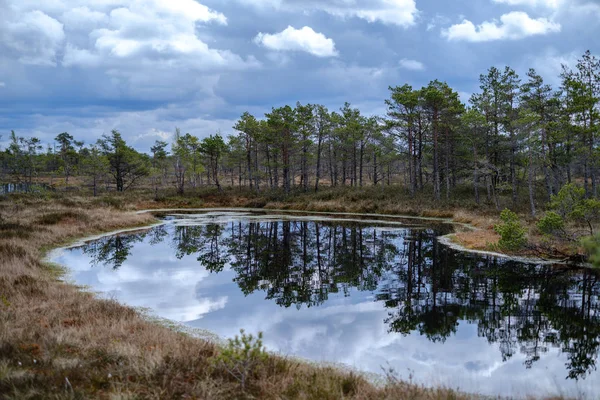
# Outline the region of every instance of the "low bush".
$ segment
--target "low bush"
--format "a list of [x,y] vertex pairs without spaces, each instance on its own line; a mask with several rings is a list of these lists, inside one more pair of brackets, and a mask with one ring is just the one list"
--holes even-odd
[[561,236],[565,236],[565,222],[563,218],[557,213],[553,211],[548,212],[538,221],[537,226],[540,232],[546,235]]
[[588,257],[589,262],[591,263],[594,268],[600,268],[600,235],[595,235],[593,236],[589,236],[582,239],[581,242],[585,250]]
[[509,209],[506,209],[502,211],[500,218],[503,223],[494,226],[494,230],[500,235],[500,239],[498,242],[499,247],[504,250],[515,251],[522,249],[527,244],[527,240],[525,236],[525,229],[520,223],[518,215]]
[[262,333],[261,331],[255,339],[252,334],[246,335],[243,329],[240,332],[240,336],[236,335],[235,339],[229,339],[227,344],[215,359],[216,366],[224,369],[240,383],[242,390],[245,390],[248,380],[252,375],[257,367],[266,360],[268,356],[262,344]]

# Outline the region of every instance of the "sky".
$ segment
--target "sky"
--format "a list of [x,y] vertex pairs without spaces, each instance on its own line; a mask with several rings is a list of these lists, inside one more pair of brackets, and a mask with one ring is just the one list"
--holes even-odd
[[367,115],[383,115],[389,86],[409,84],[419,88],[434,79],[446,81],[466,100],[478,89],[478,76],[492,66],[514,68],[522,77],[532,66],[550,83],[558,86],[561,63],[574,67],[578,58],[588,49],[600,56],[600,0],[43,0],[0,0],[0,147],[4,147],[12,129],[20,136],[35,136],[47,143],[64,130],[88,144],[116,128],[130,144],[140,151],[147,151],[156,140],[170,141],[176,127],[202,138],[220,131],[224,135],[232,134],[236,119],[246,110],[261,118],[270,108],[294,103],[319,103],[335,111],[347,101]]

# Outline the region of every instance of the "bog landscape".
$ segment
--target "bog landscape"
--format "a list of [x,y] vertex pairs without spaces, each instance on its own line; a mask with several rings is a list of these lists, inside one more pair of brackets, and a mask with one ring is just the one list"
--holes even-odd
[[[306,3],[235,0],[222,6],[216,2],[141,0],[133,2],[59,2],[38,7],[9,1],[1,4],[0,34],[0,399],[485,399],[489,398],[584,399],[600,397],[600,148],[600,61],[596,37],[600,7],[593,2],[496,0],[453,23],[451,6],[437,13],[414,0]],[[431,42],[446,58],[423,55],[429,64],[402,56],[393,35]],[[538,53],[553,38],[572,49],[567,57]],[[527,58],[516,59],[504,42],[531,44]],[[268,30],[263,24],[281,25],[280,18],[312,25]],[[476,25],[468,19],[502,9],[504,14]],[[232,50],[214,50],[215,42]],[[364,66],[380,59],[380,68]]]

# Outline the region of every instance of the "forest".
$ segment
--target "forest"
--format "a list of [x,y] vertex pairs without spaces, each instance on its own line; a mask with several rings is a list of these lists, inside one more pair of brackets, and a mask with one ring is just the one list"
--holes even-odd
[[202,138],[176,128],[171,143],[157,140],[148,153],[142,153],[130,146],[118,130],[103,135],[97,142],[86,144],[66,132],[58,134],[53,143],[42,143],[37,137],[22,137],[12,131],[6,148],[0,152],[1,181],[27,184],[40,183],[68,190],[86,190],[92,193],[123,192],[137,187],[152,188],[156,199],[166,190],[182,195],[201,187],[238,188],[255,192],[278,191],[283,193],[316,192],[325,187],[397,186],[403,188],[409,197],[428,197],[436,203],[468,201],[498,211],[507,208],[536,217],[540,209],[553,211],[543,222],[545,231],[564,234],[564,224],[577,219],[591,235],[600,212],[598,197],[600,157],[600,60],[588,50],[572,70],[563,65],[559,87],[552,87],[532,68],[522,77],[509,67],[502,69],[492,67],[479,77],[480,90],[472,95],[466,105],[448,83],[434,80],[422,88],[414,88],[410,85],[391,86],[386,100],[387,114],[380,116],[367,116],[347,102],[336,112],[317,104],[276,107],[262,117],[245,112],[232,128],[234,133],[227,135],[219,133]]

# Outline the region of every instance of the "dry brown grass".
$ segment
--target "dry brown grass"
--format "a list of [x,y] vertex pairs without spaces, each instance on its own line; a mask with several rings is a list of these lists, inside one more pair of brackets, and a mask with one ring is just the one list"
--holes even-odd
[[498,223],[498,212],[494,215],[479,214],[472,212],[468,212],[461,210],[454,212],[453,221],[460,223],[464,223],[480,229],[492,230],[494,225]]
[[492,230],[484,229],[479,230],[460,232],[455,233],[453,237],[455,242],[468,249],[477,250],[489,250],[496,244],[500,238],[498,234]]

